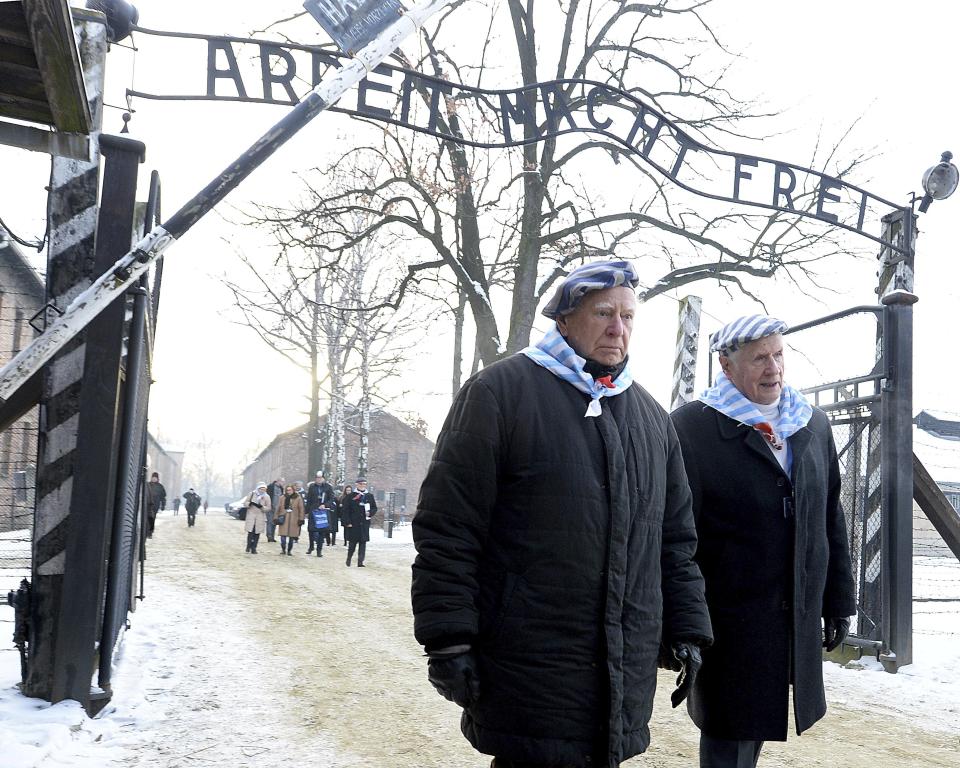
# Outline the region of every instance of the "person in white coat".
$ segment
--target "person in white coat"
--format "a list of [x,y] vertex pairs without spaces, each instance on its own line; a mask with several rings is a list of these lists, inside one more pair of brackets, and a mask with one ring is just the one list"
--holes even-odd
[[256,554],[260,535],[266,529],[267,513],[272,509],[270,496],[268,496],[266,483],[260,481],[247,499],[247,507],[245,519],[245,528],[247,535],[246,553]]

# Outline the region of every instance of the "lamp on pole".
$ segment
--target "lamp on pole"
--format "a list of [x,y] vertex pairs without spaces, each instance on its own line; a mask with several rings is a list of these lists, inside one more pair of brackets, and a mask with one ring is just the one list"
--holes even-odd
[[[914,196],[909,207],[883,218],[889,243],[899,239],[901,253],[886,248],[881,254],[882,266],[878,291],[883,309],[881,361],[884,382],[881,409],[881,549],[881,630],[884,646],[879,659],[888,671],[895,672],[900,667],[912,663],[912,562],[913,552],[912,519],[913,498],[912,401],[913,371],[913,305],[918,301],[914,291],[914,269],[916,221],[913,205],[918,199]],[[952,161],[952,152],[942,152],[941,161],[928,169],[922,176],[923,195],[917,210],[924,214],[933,201],[946,199],[955,192],[960,182],[960,173]]]
[[923,175],[922,184],[925,194],[921,200],[918,210],[922,213],[926,212],[933,200],[942,200],[951,196],[956,190],[960,181],[960,171],[952,162],[953,154],[949,151],[944,151],[941,157],[941,161],[928,169]]

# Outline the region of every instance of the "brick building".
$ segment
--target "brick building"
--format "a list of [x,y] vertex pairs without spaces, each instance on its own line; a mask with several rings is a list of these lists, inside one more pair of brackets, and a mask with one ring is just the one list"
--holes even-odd
[[[371,424],[368,442],[368,487],[374,494],[381,509],[385,511],[391,503],[398,514],[401,507],[406,507],[407,514],[412,514],[435,444],[412,427],[383,410],[374,410],[371,416]],[[243,471],[243,493],[249,492],[258,481],[269,482],[281,476],[288,482],[300,480],[306,485],[312,479],[317,468],[306,467],[308,425],[304,424],[297,428],[277,435],[271,442]],[[347,417],[346,456],[346,482],[352,483],[357,475],[359,436],[353,423],[358,415],[355,409],[349,409]],[[335,478],[327,478],[334,484]]]
[[157,472],[167,494],[167,500],[166,504],[168,509],[173,508],[173,500],[185,490],[182,486],[182,471],[184,452],[164,449],[152,434],[147,432],[147,456],[146,481],[149,481],[152,472]]
[[[0,228],[0,365],[5,364],[35,337],[35,332],[29,321],[43,307],[45,294],[44,284],[4,229]],[[0,433],[0,532],[22,530],[32,527],[33,519],[37,441],[38,409],[34,407],[22,418]]]

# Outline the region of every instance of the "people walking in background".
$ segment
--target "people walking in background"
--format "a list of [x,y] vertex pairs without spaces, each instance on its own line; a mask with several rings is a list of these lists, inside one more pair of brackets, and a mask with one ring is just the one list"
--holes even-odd
[[336,514],[341,526],[344,526],[344,534],[342,540],[342,545],[346,548],[347,542],[345,532],[344,519],[343,504],[346,496],[352,493],[352,486],[348,485],[337,485],[334,490],[334,501]]
[[178,496],[173,499],[173,505],[174,515],[177,517],[181,501],[180,497]]
[[348,544],[348,551],[345,565],[350,566],[355,550],[357,554],[357,567],[364,567],[366,544],[369,539],[369,526],[370,520],[377,510],[376,502],[372,494],[366,490],[366,480],[359,477],[356,482],[356,491],[348,495],[344,493],[344,502],[342,508],[342,518],[344,522],[344,537]]
[[336,540],[339,529],[339,505],[335,497],[328,502],[328,527],[324,534],[325,540],[328,546],[332,546],[336,544]]
[[155,520],[157,513],[165,508],[166,498],[166,492],[164,487],[159,480],[159,476],[157,472],[153,472],[149,481],[146,486],[147,538],[152,537],[155,525]]
[[308,556],[313,550],[316,546],[317,557],[322,557],[322,550],[325,538],[329,530],[331,511],[325,507],[319,507],[310,511],[308,515],[308,532],[310,540],[310,546],[307,552]]
[[[307,485],[305,503],[308,514],[312,514],[313,511],[322,508],[330,509],[335,506],[335,500],[333,488],[329,483],[327,483],[322,472],[319,471],[315,473],[315,479]],[[314,543],[313,538],[311,538],[310,547],[308,550],[308,554],[313,551]],[[325,535],[329,537],[329,526]],[[329,545],[329,538],[327,538],[327,542]]]
[[209,503],[208,499],[204,499],[203,502],[203,510],[205,516],[207,513]]
[[293,483],[294,489],[300,496],[304,503],[305,512],[308,511],[308,507],[306,505],[306,491],[304,488],[302,481],[297,480]]
[[274,512],[279,502],[280,497],[283,495],[283,487],[284,479],[281,477],[270,483],[267,487],[267,493],[271,501],[271,508],[266,515],[266,522],[267,542],[275,542],[275,533]]
[[343,546],[348,546],[347,531],[347,509],[350,498],[353,494],[353,489],[352,485],[347,484],[337,488],[338,492],[336,502],[337,512],[343,531]]
[[271,500],[266,491],[267,484],[261,481],[246,499],[247,507],[245,519],[245,528],[247,535],[247,543],[246,552],[256,554],[259,539],[266,526],[266,513],[271,510]]
[[[826,713],[821,647],[831,650],[844,640],[857,605],[844,516],[840,505],[841,475],[829,419],[785,381],[783,321],[762,314],[736,319],[711,336],[711,351],[718,352],[721,372],[712,388],[672,413],[689,479],[698,536],[696,556],[704,578],[716,642],[703,652],[702,667],[693,684],[687,710],[700,731],[700,767],[705,768],[749,768],[756,765],[765,740],[786,741],[791,722],[800,734]],[[788,706],[792,687],[793,717]]]
[[195,491],[191,488],[183,494],[184,504],[186,510],[187,516],[188,527],[193,527],[195,523],[196,514],[200,506],[201,500],[200,496]]
[[303,499],[292,484],[288,484],[285,488],[274,517],[277,533],[280,537],[281,549],[281,554],[292,555],[293,544],[298,540],[305,517]]

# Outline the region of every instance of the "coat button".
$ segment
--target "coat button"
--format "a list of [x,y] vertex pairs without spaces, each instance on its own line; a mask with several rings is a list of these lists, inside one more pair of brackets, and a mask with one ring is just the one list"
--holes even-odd
[[779,477],[776,482],[777,487],[783,487],[785,484],[785,478],[781,477]]
[[784,600],[781,603],[781,610],[786,611],[788,611],[790,608],[788,601]]

